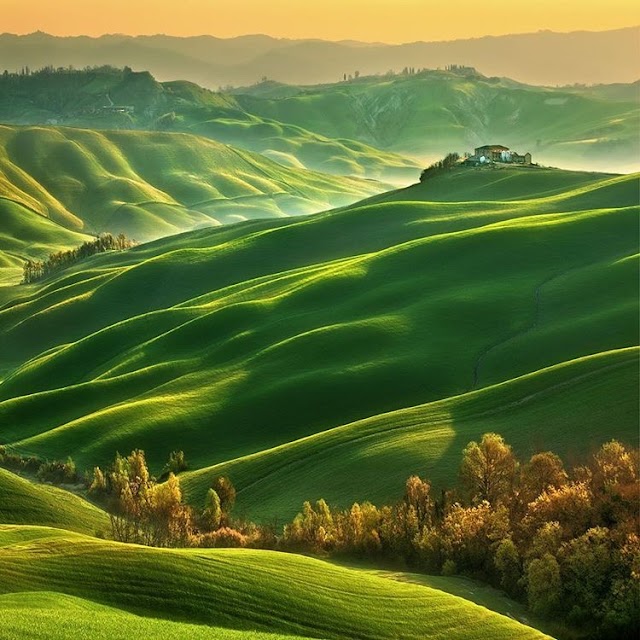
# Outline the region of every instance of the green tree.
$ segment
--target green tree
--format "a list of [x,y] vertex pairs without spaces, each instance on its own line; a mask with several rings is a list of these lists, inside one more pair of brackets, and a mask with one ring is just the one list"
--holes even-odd
[[228,518],[232,511],[236,500],[236,490],[230,479],[226,476],[218,476],[213,482],[211,488],[218,494],[220,501],[223,514]]
[[547,553],[540,558],[533,560],[527,568],[526,581],[529,605],[532,611],[541,615],[549,615],[555,613],[561,601],[562,589],[560,567],[555,557]]
[[214,489],[209,489],[206,497],[202,520],[206,530],[211,531],[215,531],[220,527],[222,520],[222,510],[220,498]]
[[494,433],[484,434],[480,443],[471,441],[463,452],[463,458],[460,473],[461,479],[473,502],[481,502],[485,500],[494,505],[510,498],[514,483],[517,466],[517,462],[510,446],[505,443],[502,437]]
[[520,556],[514,542],[509,538],[505,538],[499,544],[497,548],[494,560],[497,571],[500,578],[500,583],[503,589],[508,593],[514,596],[519,595],[520,589],[519,585],[522,574],[522,568]]

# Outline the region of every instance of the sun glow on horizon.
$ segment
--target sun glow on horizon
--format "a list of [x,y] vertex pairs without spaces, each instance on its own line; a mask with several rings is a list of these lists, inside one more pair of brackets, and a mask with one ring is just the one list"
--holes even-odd
[[184,0],[178,4],[164,0],[98,0],[88,3],[77,0],[59,0],[55,3],[45,0],[0,0],[0,31],[21,34],[42,31],[60,36],[77,35],[98,36],[109,32],[136,35],[164,34],[180,36],[209,35],[228,37],[260,33],[282,38],[318,38],[330,40],[354,40],[395,43],[423,40],[444,40],[545,30],[564,31],[584,30],[599,31],[638,25],[640,16],[635,0],[611,0],[606,3],[593,0],[537,0],[536,4],[514,0],[458,0],[454,3],[437,4],[422,0],[313,0],[305,2],[298,0],[218,0]]

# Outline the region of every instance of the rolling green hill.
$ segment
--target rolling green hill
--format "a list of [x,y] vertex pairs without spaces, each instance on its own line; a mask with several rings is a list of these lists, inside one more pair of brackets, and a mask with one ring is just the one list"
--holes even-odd
[[106,532],[109,527],[109,520],[106,513],[79,497],[67,491],[50,486],[32,482],[0,467],[0,524],[35,524],[60,528],[92,535],[99,531]]
[[[8,628],[23,633],[26,625],[33,625],[33,637],[43,637],[44,625],[53,624],[53,637],[68,638],[71,630],[86,634],[103,622],[100,638],[121,638],[126,628],[173,638],[189,632],[193,637],[234,638],[238,636],[223,630],[264,631],[318,638],[410,638],[532,639],[548,637],[533,629],[460,598],[426,586],[401,583],[305,557],[266,551],[234,550],[162,550],[108,542],[46,528],[0,526],[0,635]],[[59,624],[66,613],[74,614],[69,627]],[[193,624],[215,626],[208,635],[206,627],[193,628]],[[167,621],[153,620],[160,610]]]
[[107,67],[85,71],[44,71],[27,76],[0,76],[0,122],[28,125],[63,125],[94,129],[137,129],[192,133],[247,150],[260,153],[288,167],[305,168],[330,174],[356,176],[405,184],[415,179],[418,172],[418,164],[389,151],[382,151],[364,143],[346,139],[333,139],[308,131],[304,125],[294,126],[259,117],[245,111],[234,96],[213,92],[186,81],[159,83],[147,72],[136,73]]
[[[192,470],[184,481],[197,504],[212,473],[225,469],[240,488],[238,509],[259,518],[292,513],[309,491],[341,503],[397,495],[407,474],[418,470],[445,484],[457,472],[451,462],[470,438],[498,428],[525,454],[541,447],[577,454],[609,438],[634,439],[638,399],[633,368],[637,338],[637,177],[526,169],[485,170],[461,169],[412,187],[373,198],[352,207],[307,218],[256,221],[163,239],[120,254],[96,256],[37,285],[20,288],[0,309],[0,347],[6,366],[0,389],[2,440],[23,452],[58,458],[72,455],[81,468],[108,462],[116,452],[142,447],[157,472],[173,449],[184,449]],[[387,480],[371,480],[383,464]],[[340,488],[342,478],[363,478]]]
[[361,78],[357,81],[307,88],[297,94],[267,99],[262,95],[236,95],[238,102],[248,111],[255,115],[297,125],[329,137],[359,140],[380,148],[423,159],[439,157],[450,151],[466,152],[481,144],[499,143],[523,152],[531,151],[534,161],[566,167],[621,171],[637,171],[640,148],[636,133],[640,122],[640,95],[636,84],[620,87],[593,89],[535,87],[473,73],[436,71],[427,71],[415,75]]
[[128,132],[106,132],[48,127],[18,127],[0,126],[0,279],[6,282],[19,280],[22,261],[27,258],[41,258],[52,252],[77,246],[94,234],[104,232],[123,233],[141,242],[195,228],[230,223],[253,218],[282,217],[294,214],[310,213],[345,204],[383,190],[383,185],[372,181],[326,175],[297,168],[288,168],[261,156],[187,134]]
[[[0,288],[6,284],[13,284],[21,278],[24,259],[42,259],[51,253],[75,247],[90,239],[87,235],[65,228],[46,218],[36,209],[31,208],[27,202],[0,197]],[[12,185],[4,193],[14,192],[11,195],[17,195]]]
[[[185,474],[182,478],[189,500],[195,504],[203,504],[212,479],[220,474],[234,478],[244,514],[255,520],[266,522],[276,514],[292,519],[304,501],[323,498],[333,505],[346,508],[354,502],[372,501],[377,504],[394,503],[400,496],[407,477],[412,474],[426,476],[438,487],[451,486],[458,469],[461,453],[467,443],[489,432],[498,432],[524,457],[540,450],[552,450],[567,458],[589,449],[604,437],[633,442],[636,436],[640,379],[638,372],[638,348],[604,353],[552,367],[489,388],[424,405],[395,411],[325,431],[257,453]],[[576,433],[580,433],[581,442],[576,442]]]
[[486,77],[472,69],[426,70],[411,74],[361,77],[355,80],[315,86],[288,86],[269,81],[219,94],[185,81],[159,83],[147,72],[103,68],[85,71],[45,71],[28,76],[12,75],[0,78],[0,121],[22,124],[54,124],[102,129],[141,129],[193,133],[261,154],[290,167],[302,167],[336,175],[360,176],[404,185],[415,178],[417,163],[424,163],[451,151],[468,152],[480,144],[499,143],[533,154],[534,161],[571,168],[626,172],[639,170],[640,144],[636,135],[640,121],[640,95],[638,83],[554,88],[522,84],[506,78]]

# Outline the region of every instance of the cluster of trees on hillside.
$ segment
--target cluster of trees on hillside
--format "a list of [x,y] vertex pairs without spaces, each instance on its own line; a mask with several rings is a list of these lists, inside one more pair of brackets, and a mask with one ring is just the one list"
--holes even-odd
[[136,245],[135,241],[129,239],[123,234],[114,237],[111,233],[106,233],[98,236],[95,240],[86,242],[79,247],[74,249],[50,254],[44,261],[28,260],[23,264],[23,284],[32,283],[95,254],[111,251],[123,251]]
[[236,498],[236,489],[227,477],[219,476],[214,479],[207,493],[203,507],[200,511],[184,503],[179,477],[175,474],[188,468],[182,451],[172,452],[161,476],[165,482],[160,482],[150,474],[143,451],[135,450],[127,457],[117,455],[112,465],[105,471],[95,466],[91,478],[87,480],[89,494],[105,506],[110,516],[112,538],[118,541],[131,542],[153,546],[227,547],[243,547],[250,546],[262,548],[275,546],[275,537],[271,529],[232,519],[232,513]]
[[486,434],[480,442],[471,442],[464,451],[460,472],[460,489],[433,494],[430,483],[414,475],[407,480],[403,500],[396,505],[379,507],[369,503],[355,504],[348,510],[332,510],[323,500],[304,504],[302,512],[285,528],[282,545],[292,549],[399,559],[429,572],[469,575],[502,588],[514,598],[526,600],[533,612],[545,617],[560,618],[589,637],[606,638],[636,638],[640,632],[640,551],[638,451],[631,451],[615,440],[601,447],[587,464],[566,471],[560,458],[551,452],[538,453],[522,465],[502,438],[495,434]]
[[33,71],[28,65],[23,67],[17,72],[10,72],[6,68],[0,76],[0,80],[18,80],[26,78],[39,78],[58,75],[76,75],[80,76],[92,73],[98,74],[119,75],[132,73],[131,67],[118,68],[110,65],[90,66],[86,66],[82,69],[78,69],[72,65],[64,67],[55,67],[52,65],[47,65]]
[[460,155],[455,152],[447,154],[443,159],[432,164],[423,170],[420,177],[420,182],[423,182],[436,175],[449,171],[457,166],[460,160]]
[[18,473],[25,473],[36,476],[40,481],[55,484],[76,484],[82,482],[82,478],[78,473],[74,462],[70,457],[65,461],[53,460],[55,461],[44,461],[35,456],[23,456],[17,453],[9,451],[6,447],[0,445],[0,466]]

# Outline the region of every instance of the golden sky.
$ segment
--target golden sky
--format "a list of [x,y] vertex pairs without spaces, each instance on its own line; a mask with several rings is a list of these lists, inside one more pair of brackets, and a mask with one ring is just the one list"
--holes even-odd
[[420,40],[440,40],[536,31],[542,29],[561,31],[582,30],[603,30],[640,24],[640,16],[637,0],[242,0],[0,0],[0,32],[27,33],[39,30],[58,35],[99,35],[105,33],[194,35],[207,34],[225,37],[254,33],[264,33],[278,37],[298,38],[353,39],[366,41],[405,42]]

